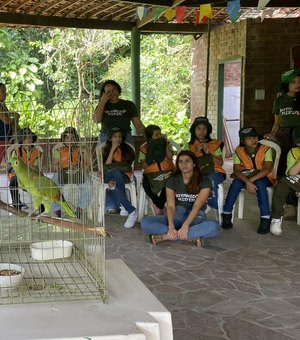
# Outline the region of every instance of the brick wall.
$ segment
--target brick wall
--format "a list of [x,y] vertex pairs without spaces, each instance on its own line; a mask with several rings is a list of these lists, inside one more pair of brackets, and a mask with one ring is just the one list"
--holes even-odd
[[[300,31],[299,18],[290,18],[288,19],[266,19],[262,22],[258,19],[247,19],[234,24],[225,25],[211,32],[210,82],[208,102],[208,117],[212,122],[214,127],[217,127],[218,79],[218,64],[242,58],[242,80],[241,103],[241,124],[246,125],[250,124],[255,126],[261,134],[269,131],[273,124],[272,106],[276,95],[281,73],[290,67],[290,46],[300,43]],[[207,34],[203,34],[192,46],[192,66],[191,119],[193,120],[195,116],[204,115],[205,95],[205,84],[206,66]],[[265,89],[265,100],[259,101],[255,100],[255,89]]]

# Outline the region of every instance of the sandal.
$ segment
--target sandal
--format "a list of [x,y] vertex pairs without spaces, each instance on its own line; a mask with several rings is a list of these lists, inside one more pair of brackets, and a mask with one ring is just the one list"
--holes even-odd
[[149,233],[148,238],[149,242],[153,244],[154,245],[156,245],[160,242],[164,241],[163,236],[164,235],[150,234]]
[[191,241],[198,247],[204,247],[204,239],[202,237],[198,238]]

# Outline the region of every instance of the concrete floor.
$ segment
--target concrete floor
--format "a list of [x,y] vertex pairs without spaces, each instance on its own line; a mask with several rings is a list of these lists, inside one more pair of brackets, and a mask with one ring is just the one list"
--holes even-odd
[[113,237],[106,240],[106,258],[111,259],[121,258],[172,314],[174,340],[195,339],[218,340],[222,339],[245,340],[251,339],[270,340],[300,339],[300,226],[296,226],[296,220],[284,220],[282,236],[260,235],[256,233],[259,221],[259,213],[255,197],[247,194],[245,205],[245,215],[243,220],[234,219],[234,227],[230,230],[220,230],[219,236],[207,241],[203,249],[187,242],[164,242],[154,246],[148,242],[138,223],[131,229],[126,229],[122,226],[126,218],[116,215],[106,215],[106,227]]

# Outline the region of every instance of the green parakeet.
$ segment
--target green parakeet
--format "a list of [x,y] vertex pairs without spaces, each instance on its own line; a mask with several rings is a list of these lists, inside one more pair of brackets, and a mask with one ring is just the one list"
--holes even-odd
[[18,179],[19,186],[24,189],[25,189],[33,196],[34,200],[34,207],[36,210],[39,209],[40,205],[44,204],[45,208],[45,212],[49,214],[51,213],[51,208],[53,203],[58,203],[70,217],[76,217],[75,214],[68,204],[64,199],[64,198],[56,184],[53,180],[45,176],[40,172],[32,168],[27,165],[20,159],[16,157],[11,157],[9,161],[15,172]]

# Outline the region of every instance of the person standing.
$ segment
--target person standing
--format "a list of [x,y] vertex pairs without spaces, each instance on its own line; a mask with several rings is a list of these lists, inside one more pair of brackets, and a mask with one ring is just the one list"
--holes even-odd
[[108,134],[113,128],[117,126],[121,129],[126,142],[127,142],[134,146],[133,138],[131,132],[131,121],[140,134],[144,134],[144,126],[139,116],[137,108],[132,101],[121,99],[120,97],[122,89],[120,85],[115,80],[106,80],[101,87],[99,103],[98,104],[93,117],[93,121],[96,123],[101,123],[101,129],[99,139],[100,143],[105,143],[109,137]]

